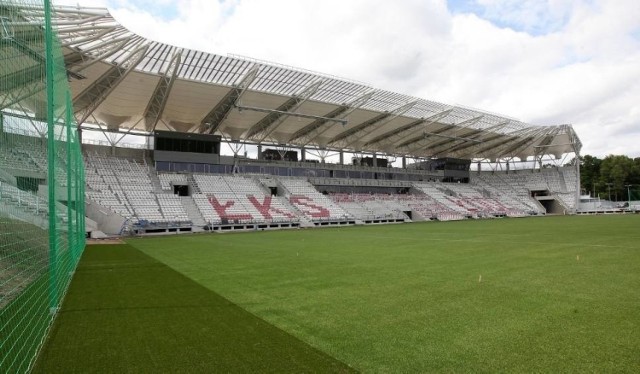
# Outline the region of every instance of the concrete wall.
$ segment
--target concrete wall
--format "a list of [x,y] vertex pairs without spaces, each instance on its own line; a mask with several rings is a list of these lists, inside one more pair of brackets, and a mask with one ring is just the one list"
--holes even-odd
[[218,164],[220,161],[220,156],[216,154],[195,153],[187,152],[182,152],[160,151],[157,150],[153,152],[153,157],[154,161],[163,161],[174,162],[191,163],[214,164]]
[[86,198],[86,208],[85,212],[86,216],[96,222],[98,229],[107,234],[112,235],[118,235],[122,227],[126,220],[125,218],[107,208],[96,203]]
[[113,148],[108,146],[89,144],[83,144],[82,148],[84,152],[92,153],[96,153],[101,155],[114,156],[133,159],[138,160],[142,160],[147,153],[148,155],[150,151],[142,149],[128,148],[118,148],[120,147]]

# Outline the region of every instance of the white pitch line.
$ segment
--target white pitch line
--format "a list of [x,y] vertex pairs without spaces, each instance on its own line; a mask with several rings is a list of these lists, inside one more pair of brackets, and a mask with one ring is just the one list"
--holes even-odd
[[[533,244],[542,245],[567,246],[584,247],[607,248],[636,249],[640,250],[640,246],[623,246],[617,245],[595,244],[573,243],[550,242],[530,241],[511,241],[515,244]],[[495,242],[495,235],[492,240],[477,239],[479,238],[461,239],[437,238],[422,238],[420,239],[414,238],[383,236],[370,236],[371,238],[399,240],[400,239],[423,242],[434,241],[459,242]],[[487,237],[492,235],[483,235]]]

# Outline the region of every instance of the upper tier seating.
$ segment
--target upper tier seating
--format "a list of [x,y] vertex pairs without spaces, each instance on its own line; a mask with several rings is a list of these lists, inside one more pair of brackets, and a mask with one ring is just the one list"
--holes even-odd
[[[22,190],[5,181],[0,180],[0,200],[2,203],[19,209],[26,219],[40,219],[40,223],[47,222],[43,220],[49,216],[49,200],[45,197],[36,195],[32,192]],[[60,203],[56,203],[56,215],[57,219],[60,223],[64,223],[68,222],[67,211],[68,207]],[[16,215],[17,211],[9,211],[10,215]]]
[[147,166],[134,160],[94,154],[87,154],[85,158],[85,171],[87,188],[86,193],[87,197],[101,205],[105,206],[117,213],[138,223],[156,224],[174,224],[183,225],[190,224],[190,220],[178,197],[171,194],[155,194],[151,183],[150,170]]
[[188,184],[188,180],[187,175],[183,174],[173,173],[159,173],[158,176],[162,190],[165,191],[172,191],[172,185],[175,184],[183,185]]
[[7,183],[2,183],[0,180],[0,199],[11,204],[32,212],[39,215],[41,214],[45,216],[48,215],[48,200],[43,197],[37,196],[30,192],[21,190]]
[[[30,174],[39,174],[45,177],[48,171],[46,139],[31,137],[15,137],[7,140],[0,148],[0,163],[5,170],[9,169],[26,171]],[[59,186],[67,186],[66,161],[66,153],[60,151],[56,156],[55,162],[56,168],[56,184]]]

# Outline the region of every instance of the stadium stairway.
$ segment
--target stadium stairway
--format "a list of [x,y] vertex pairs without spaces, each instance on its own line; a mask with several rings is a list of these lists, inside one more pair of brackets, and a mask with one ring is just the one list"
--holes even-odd
[[161,183],[157,173],[153,167],[149,167],[149,175],[153,189],[151,190],[156,194],[161,194],[165,192],[166,191],[163,191]]
[[200,231],[204,231],[204,227],[206,224],[206,222],[196,205],[195,202],[191,196],[181,196],[180,199],[183,206],[193,225],[192,230],[195,232]]
[[190,173],[188,174],[187,175],[187,181],[191,190],[191,195],[198,194],[202,194],[202,192],[197,183],[194,177],[194,174]]
[[[0,215],[5,215],[10,218],[30,223],[34,225],[43,229],[48,229],[48,220],[45,215],[37,214],[30,212],[26,210],[19,209],[15,209],[15,203],[9,199],[2,197],[0,200]],[[8,212],[12,212],[9,215]]]
[[567,185],[565,178],[564,173],[560,172],[558,174],[559,179],[560,187],[561,188],[559,192],[566,193],[568,192]]

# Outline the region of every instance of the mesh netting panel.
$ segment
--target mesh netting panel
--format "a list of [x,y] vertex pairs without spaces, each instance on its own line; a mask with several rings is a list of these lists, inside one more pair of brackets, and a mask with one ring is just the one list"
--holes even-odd
[[47,0],[0,0],[0,373],[28,371],[55,316],[85,244],[84,215],[84,174],[80,144],[74,121],[69,89],[61,45],[51,30],[51,10]]

